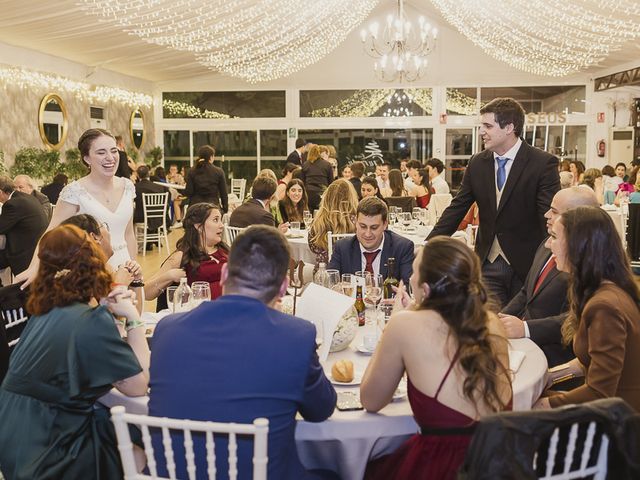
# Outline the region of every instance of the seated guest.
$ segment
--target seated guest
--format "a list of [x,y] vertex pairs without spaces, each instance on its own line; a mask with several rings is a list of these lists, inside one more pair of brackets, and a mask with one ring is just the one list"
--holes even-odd
[[580,186],[588,186],[591,190],[595,192],[599,205],[602,205],[604,202],[603,177],[602,173],[599,169],[595,168],[590,168],[585,171],[583,175],[583,179],[580,183]]
[[431,194],[433,193],[429,179],[429,172],[425,169],[415,169],[411,168],[409,171],[413,182],[415,186],[409,190],[409,195],[415,197],[417,205],[422,208],[426,208],[429,203]]
[[640,203],[640,183],[637,178],[634,187],[635,191],[629,194],[629,202],[635,204]]
[[443,162],[437,158],[430,158],[426,163],[426,169],[428,173],[430,183],[433,190],[435,194],[445,194],[450,193],[450,189],[445,179],[443,178],[444,166]]
[[169,167],[169,173],[168,173],[166,178],[169,183],[180,185],[184,185],[185,183],[184,177],[178,172],[178,168],[176,164],[171,164]]
[[405,181],[405,188],[409,193],[416,185],[413,180],[416,175],[423,167],[420,161],[416,160],[410,160],[406,162],[407,175]]
[[275,226],[275,221],[273,216],[270,212],[270,201],[276,190],[277,186],[275,180],[265,175],[258,175],[253,182],[251,189],[251,198],[246,201],[232,212],[229,222],[229,226],[244,228],[253,225],[261,225]]
[[559,174],[561,189],[569,188],[569,187],[573,186],[573,175],[571,172],[562,170],[564,171],[559,172]]
[[318,213],[315,217],[308,234],[308,242],[310,249],[316,256],[316,265],[328,262],[328,254],[327,231],[337,234],[353,233],[355,229],[353,221],[356,215],[358,204],[356,193],[351,183],[344,179],[338,179],[329,186],[323,196]]
[[[575,357],[570,346],[564,345],[562,341],[561,326],[567,315],[569,308],[567,297],[567,289],[568,275],[556,269],[556,261],[551,252],[545,245],[546,238],[538,248],[531,267],[521,290],[499,314],[509,338],[531,338],[544,352],[550,367],[564,363]],[[545,215],[549,232],[555,221],[567,210],[580,206],[599,207],[594,193],[588,189],[579,187],[572,187],[560,191],[554,196],[549,210]]]
[[573,174],[573,182],[572,186],[577,186],[582,182],[585,169],[586,169],[584,163],[575,159],[574,161],[571,161],[569,165],[570,169],[569,171]]
[[362,183],[362,178],[364,174],[364,164],[361,162],[354,162],[350,165],[351,173],[351,178],[349,180],[353,185],[358,197],[359,201],[362,197],[361,189]]
[[165,171],[163,167],[161,166],[156,166],[151,177],[151,181],[154,182],[168,183]]
[[388,272],[387,260],[392,256],[396,261],[396,271],[392,272],[394,277],[407,283],[412,272],[412,265],[414,258],[414,242],[388,230],[388,209],[384,202],[374,197],[362,199],[358,205],[356,221],[356,236],[342,239],[335,243],[328,268],[339,270],[341,274],[359,271],[367,271],[373,274],[379,274],[386,279]]
[[14,179],[15,190],[34,196],[38,200],[49,219],[51,218],[52,212],[52,206],[47,196],[36,189],[36,185],[32,178],[27,175],[17,175]]
[[381,194],[379,189],[379,185],[376,179],[372,177],[366,176],[361,179],[361,197],[364,198],[371,197],[375,197],[382,200],[383,198]]
[[[106,268],[106,258],[87,234],[74,226],[66,225],[54,228],[42,237],[38,253],[40,261],[36,278],[31,286],[27,309],[32,315],[10,359],[9,370],[0,390],[0,413],[4,421],[0,433],[0,467],[6,479],[58,478],[63,479],[105,479],[122,478],[114,431],[107,411],[95,402],[114,387],[126,395],[139,396],[147,393],[149,355],[144,326],[128,292],[122,287],[111,288],[112,280]],[[114,316],[126,318],[127,341],[120,338]]]
[[[152,380],[149,407],[149,415],[221,422],[250,423],[259,416],[269,419],[268,458],[268,478],[282,480],[308,478],[297,456],[294,439],[297,412],[307,421],[320,422],[332,415],[336,401],[336,393],[324,374],[316,353],[315,330],[311,323],[277,311],[273,307],[286,292],[289,251],[287,241],[276,229],[264,226],[255,226],[241,233],[232,245],[228,262],[223,267],[223,296],[214,302],[205,302],[190,312],[165,317],[155,330],[151,363]],[[238,462],[239,478],[252,478],[252,441],[238,438]],[[216,441],[217,470],[224,472],[228,470],[225,442],[222,438]],[[184,457],[176,452],[178,478],[186,477]],[[196,458],[197,470],[206,471],[203,455]],[[203,448],[201,439],[195,440],[196,449]],[[161,438],[156,437],[157,447],[161,448]]]
[[391,169],[391,164],[388,162],[384,162],[384,163],[376,165],[376,180],[378,184],[378,188],[381,192],[385,189],[390,188],[389,179],[389,173]]
[[[276,186],[276,191],[269,200],[269,211],[273,217],[275,226],[278,226],[284,223],[281,216],[278,204],[278,190]],[[273,180],[278,187],[279,182],[277,177],[272,169],[263,169],[258,172],[258,177],[267,177]],[[251,194],[251,188],[249,193]]]
[[0,213],[0,235],[6,235],[6,247],[0,251],[0,268],[10,267],[13,274],[15,275],[26,270],[30,263],[39,240],[48,226],[49,220],[40,202],[33,196],[16,190],[13,181],[7,177],[0,177],[0,203],[2,203],[2,209]]
[[280,214],[283,222],[297,221],[304,225],[304,212],[309,210],[308,209],[307,195],[302,181],[298,179],[292,179],[287,184],[284,198],[280,200],[278,205]]
[[486,290],[481,279],[480,262],[474,252],[461,242],[437,236],[420,250],[414,262],[411,284],[415,297],[415,305],[410,306],[411,299],[402,285],[396,296],[396,308],[364,375],[360,391],[361,401],[367,411],[376,412],[390,403],[403,374],[407,374],[408,395],[414,416],[421,430],[393,453],[370,462],[365,479],[408,479],[413,478],[447,480],[454,479],[470,442],[475,423],[484,416],[510,408],[512,394],[509,377],[508,345],[498,319],[488,310]]
[[212,299],[218,298],[222,292],[220,280],[222,267],[227,262],[228,248],[222,241],[223,231],[222,214],[220,208],[212,204],[206,203],[199,203],[190,206],[187,210],[183,223],[184,235],[177,242],[176,249],[162,264],[159,271],[145,283],[144,291],[146,300],[158,298],[157,311],[167,308],[166,297],[163,293],[167,287],[177,282],[186,275],[189,286],[195,281],[207,281],[210,285]]
[[59,173],[54,176],[52,183],[46,185],[41,188],[41,193],[47,196],[51,204],[54,205],[58,202],[59,195],[63,188],[67,185],[68,181],[67,175]]
[[383,197],[393,197],[408,196],[408,193],[404,185],[404,180],[401,173],[399,169],[392,169],[389,173],[389,183],[390,187],[383,190],[381,193]]
[[572,342],[576,358],[567,363],[557,367],[548,376],[551,381],[563,376],[585,377],[585,384],[568,392],[542,398],[536,403],[537,408],[552,408],[570,404],[577,404],[603,398],[620,397],[640,413],[640,378],[637,373],[640,362],[640,292],[631,272],[629,262],[611,217],[600,208],[579,207],[565,212],[552,225],[550,238],[547,244],[556,259],[558,269],[569,274],[569,290],[570,312],[562,327],[563,340],[567,343]]
[[285,197],[285,191],[289,182],[294,178],[294,174],[297,170],[301,170],[299,166],[292,163],[287,163],[284,168],[282,174],[283,175],[281,179],[277,181],[277,187],[275,195],[276,200],[279,201],[283,200]]
[[342,178],[349,180],[352,178],[352,171],[350,166],[349,165],[345,165],[345,166],[342,170]]
[[[143,193],[165,193],[167,192],[166,188],[156,184],[149,179],[150,171],[149,167],[146,165],[141,165],[137,167],[136,172],[138,180],[135,184],[136,195],[134,201],[135,206],[133,219],[134,223],[144,223]],[[151,224],[147,226],[149,231],[155,232],[162,223],[160,219],[150,219]]]

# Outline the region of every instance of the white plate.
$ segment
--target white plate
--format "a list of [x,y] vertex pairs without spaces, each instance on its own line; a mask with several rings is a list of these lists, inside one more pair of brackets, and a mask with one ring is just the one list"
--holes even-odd
[[361,345],[356,346],[357,351],[366,355],[371,355],[375,352],[372,350],[367,350],[363,344],[359,344]]
[[330,380],[332,384],[340,386],[355,386],[360,384],[362,380],[362,377],[364,372],[361,370],[356,369],[355,371],[354,369],[354,377],[352,381],[350,382],[341,382],[336,380],[331,376],[330,375]]

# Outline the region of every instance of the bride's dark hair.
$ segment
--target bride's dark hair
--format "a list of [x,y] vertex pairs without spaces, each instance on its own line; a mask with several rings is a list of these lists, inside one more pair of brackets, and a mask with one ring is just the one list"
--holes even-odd
[[449,327],[459,346],[458,359],[466,375],[463,385],[463,394],[475,405],[480,399],[494,411],[503,410],[506,405],[499,393],[500,375],[509,378],[507,369],[499,362],[493,342],[500,337],[491,338],[488,327],[489,311],[487,304],[488,297],[481,279],[481,271],[479,259],[464,243],[445,237],[437,237],[430,240],[424,248],[418,272],[419,284],[426,283],[430,289],[430,295],[424,298],[419,308],[433,310],[439,313]]

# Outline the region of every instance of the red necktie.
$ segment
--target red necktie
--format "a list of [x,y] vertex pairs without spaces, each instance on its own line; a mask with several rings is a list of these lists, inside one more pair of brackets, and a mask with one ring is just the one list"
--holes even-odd
[[374,274],[373,267],[373,263],[378,255],[380,251],[379,249],[373,252],[363,252],[366,262],[365,271]]
[[534,287],[533,293],[536,294],[540,287],[551,270],[556,267],[556,262],[555,257],[551,257],[551,258],[541,272],[538,278]]

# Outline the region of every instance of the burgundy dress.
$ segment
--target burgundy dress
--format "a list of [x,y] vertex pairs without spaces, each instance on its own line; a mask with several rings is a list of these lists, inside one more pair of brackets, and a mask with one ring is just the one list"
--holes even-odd
[[433,398],[417,390],[408,378],[408,396],[414,416],[422,431],[409,439],[395,452],[372,461],[368,464],[365,476],[366,480],[414,479],[427,480],[452,480],[456,478],[457,472],[462,463],[472,436],[475,420],[438,402],[437,398],[444,383],[457,359],[457,352],[454,358],[439,386]]
[[227,263],[228,254],[220,248],[211,254],[209,260],[204,260],[200,263],[199,267],[194,275],[191,269],[187,267],[187,281],[189,285],[196,281],[205,281],[210,284],[211,294],[211,299],[213,300],[221,296],[222,290],[220,283],[221,272],[223,264]]
[[426,208],[429,203],[431,194],[429,193],[419,197],[416,197],[416,201],[417,205],[421,208]]

